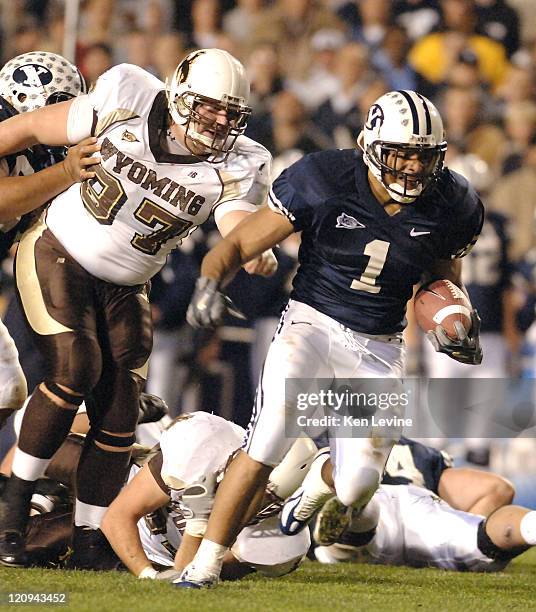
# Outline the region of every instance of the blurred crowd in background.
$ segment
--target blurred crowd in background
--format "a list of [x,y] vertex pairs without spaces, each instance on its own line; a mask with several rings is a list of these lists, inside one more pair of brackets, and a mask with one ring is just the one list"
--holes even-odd
[[[246,134],[265,145],[274,156],[274,177],[304,154],[323,149],[354,147],[367,110],[377,97],[392,89],[414,89],[432,99],[442,113],[449,145],[446,164],[469,178],[480,193],[489,213],[480,241],[466,260],[466,283],[483,320],[483,332],[493,341],[493,366],[481,376],[536,378],[536,328],[533,324],[536,295],[536,4],[532,0],[81,0],[75,61],[90,84],[111,66],[124,62],[136,64],[165,80],[189,49],[220,46],[239,58],[246,67],[251,82],[253,111]],[[194,333],[185,323],[185,315],[202,256],[219,237],[216,228],[204,225],[174,254],[154,281],[151,295],[156,331],[147,390],[166,399],[173,414],[202,408],[246,424],[249,418],[257,376],[281,308],[287,298],[297,259],[299,236],[291,238],[278,249],[279,272],[270,280],[239,274],[231,288],[231,295],[248,317],[247,323],[231,320],[219,331]],[[3,62],[20,53],[41,49],[62,54],[65,4],[56,0],[12,0],[0,3],[0,52]],[[533,439],[520,439],[516,445],[488,444],[479,462],[502,472],[536,471],[536,445]],[[20,334],[19,350],[32,388],[32,367],[37,355],[23,338],[21,319],[10,301],[10,262],[3,262],[2,291],[7,310],[6,322],[16,340]],[[429,351],[417,333],[409,335],[411,374],[448,375]]]

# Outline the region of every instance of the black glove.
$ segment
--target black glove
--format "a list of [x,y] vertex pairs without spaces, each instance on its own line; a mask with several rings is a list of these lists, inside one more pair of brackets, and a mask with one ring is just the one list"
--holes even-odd
[[449,337],[442,326],[438,325],[435,330],[427,333],[427,336],[437,352],[445,353],[453,359],[464,364],[477,365],[481,363],[483,355],[479,339],[479,334],[481,322],[478,312],[474,309],[471,313],[472,326],[468,334],[460,321],[454,323],[458,335],[458,339],[454,340]]
[[245,319],[245,316],[238,310],[229,297],[219,291],[219,285],[218,281],[204,277],[200,277],[197,281],[194,293],[189,305],[186,317],[189,324],[195,328],[212,328],[222,324],[226,314],[228,313],[238,318]]
[[168,404],[162,399],[155,395],[146,393],[140,393],[140,407],[139,411],[138,424],[152,423],[158,421],[169,412]]

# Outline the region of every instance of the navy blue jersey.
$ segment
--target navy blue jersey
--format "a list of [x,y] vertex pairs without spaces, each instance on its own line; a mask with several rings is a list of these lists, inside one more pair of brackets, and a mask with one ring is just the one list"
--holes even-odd
[[357,150],[336,150],[311,154],[303,158],[282,173],[274,183],[270,195],[270,205],[287,216],[297,231],[303,231],[299,257],[299,268],[294,280],[292,298],[309,305],[355,331],[371,334],[390,334],[403,330],[406,303],[411,297],[413,287],[437,260],[463,256],[476,241],[484,219],[483,207],[476,193],[462,176],[447,169],[443,170],[434,188],[390,217],[371,192],[367,176],[367,168]]
[[510,285],[512,270],[508,255],[508,238],[506,229],[507,221],[505,217],[495,212],[488,212],[478,241],[474,248],[468,255],[464,261],[462,278],[469,295],[472,304],[478,311],[482,321],[481,331],[492,332],[502,332],[503,311],[502,296],[505,289]]
[[[7,163],[9,175],[14,176],[28,175],[48,167],[61,160],[65,157],[65,147],[54,147],[48,148],[41,145],[37,145],[29,149],[9,155],[4,158]],[[39,213],[35,210],[9,223],[0,224],[0,262],[6,257],[12,245],[24,231],[28,228]],[[18,113],[10,104],[0,97],[0,122]]]
[[439,481],[444,470],[453,466],[452,458],[446,453],[402,436],[392,449],[385,468],[382,484],[399,485],[413,484],[438,493]]

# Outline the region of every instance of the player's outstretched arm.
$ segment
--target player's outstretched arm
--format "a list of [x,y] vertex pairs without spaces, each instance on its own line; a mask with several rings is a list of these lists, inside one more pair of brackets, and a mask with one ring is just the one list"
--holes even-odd
[[36,209],[75,183],[94,177],[93,166],[100,163],[100,156],[95,154],[99,153],[100,147],[96,138],[90,137],[85,139],[77,145],[69,148],[66,159],[50,167],[26,176],[6,176],[7,171],[4,167],[4,175],[0,179],[0,223],[4,223]]
[[[17,115],[0,122],[0,157],[20,151],[39,143],[54,146],[71,144],[68,138],[68,124],[69,112],[75,99],[43,107],[37,110]],[[85,135],[89,136],[89,132]]]
[[151,572],[152,566],[143,549],[138,532],[137,523],[141,518],[168,503],[170,499],[158,485],[146,464],[123,489],[107,510],[100,527],[116,553],[121,560],[135,576],[144,577],[139,575],[146,570],[154,575],[146,575],[151,578],[156,578],[156,571]]
[[[265,276],[271,276],[277,271],[278,263],[276,258],[271,248],[246,263],[243,267],[248,274],[253,274]],[[224,215],[217,223],[219,231],[224,238],[240,223],[253,212],[241,210],[233,210]]]
[[213,327],[221,324],[226,313],[232,311],[233,305],[220,290],[221,286],[232,279],[241,266],[277,244],[294,232],[294,227],[287,218],[268,208],[264,208],[248,216],[206,255],[202,262],[201,275],[196,284],[196,288],[187,313],[188,322],[195,327]]

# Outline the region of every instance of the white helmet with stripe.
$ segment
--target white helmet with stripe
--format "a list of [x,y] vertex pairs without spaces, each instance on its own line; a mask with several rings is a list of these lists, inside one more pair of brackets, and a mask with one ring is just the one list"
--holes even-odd
[[[407,90],[389,92],[380,97],[369,109],[364,127],[358,138],[358,144],[363,151],[363,159],[373,175],[387,190],[392,198],[401,203],[412,203],[433,182],[442,168],[447,145],[445,139],[442,119],[438,111],[431,101],[416,92]],[[408,158],[416,155],[423,168],[418,174],[398,171],[398,158]]]
[[[224,160],[234,145],[237,137],[244,132],[251,109],[248,105],[250,87],[244,66],[235,58],[224,50],[212,48],[194,51],[181,61],[170,80],[166,83],[169,111],[174,122],[184,126],[186,133],[186,146],[189,148],[188,138],[201,144],[211,155],[207,161],[216,163]],[[211,125],[212,137],[202,134],[202,126],[207,123],[207,118],[196,111],[200,104],[211,107],[217,112],[224,108],[228,121],[226,125]]]

